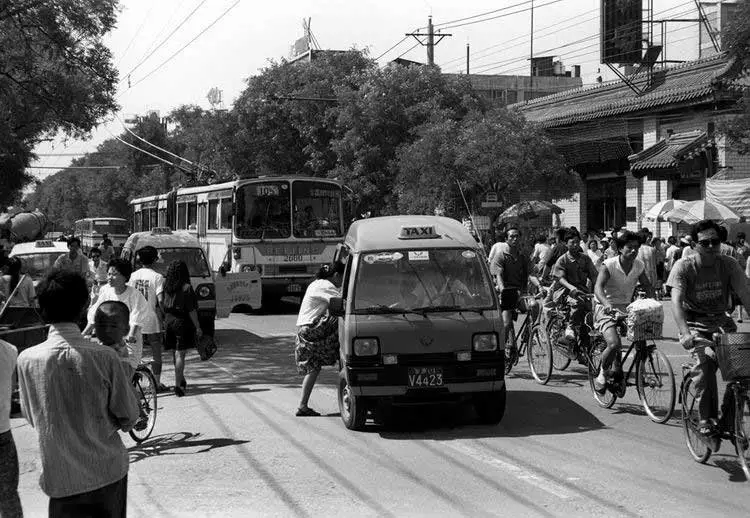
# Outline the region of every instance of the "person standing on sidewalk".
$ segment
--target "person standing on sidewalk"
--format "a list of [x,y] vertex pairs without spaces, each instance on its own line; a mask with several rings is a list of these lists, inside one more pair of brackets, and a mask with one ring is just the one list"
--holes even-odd
[[49,496],[49,516],[53,518],[89,516],[120,518],[126,517],[128,454],[118,432],[131,430],[139,418],[139,406],[128,377],[116,351],[84,338],[76,323],[84,311],[88,298],[86,282],[79,274],[54,270],[39,285],[39,303],[43,319],[50,324],[48,340],[23,351],[18,357],[18,371],[23,415],[37,432],[42,466],[40,478],[41,489]]
[[18,492],[19,478],[19,465],[17,451],[11,430],[9,417],[10,413],[13,375],[16,367],[17,353],[16,347],[0,339],[0,517],[7,518],[21,518],[23,514]]
[[146,246],[135,252],[142,267],[131,274],[128,284],[138,290],[144,297],[151,310],[145,318],[142,330],[143,344],[150,345],[153,359],[152,364],[152,371],[156,380],[158,392],[164,392],[169,389],[161,383],[163,339],[162,327],[163,315],[158,300],[162,295],[164,284],[164,277],[158,272],[153,269],[153,263],[158,259],[158,250],[152,246]]

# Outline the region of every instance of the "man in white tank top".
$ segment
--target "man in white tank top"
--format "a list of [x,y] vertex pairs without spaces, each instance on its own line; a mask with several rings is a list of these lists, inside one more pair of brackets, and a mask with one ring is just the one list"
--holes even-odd
[[594,292],[598,303],[594,311],[594,327],[602,333],[607,343],[607,347],[603,353],[600,372],[594,383],[596,391],[603,393],[606,389],[606,370],[612,365],[613,377],[617,380],[622,379],[622,368],[620,351],[621,342],[616,325],[616,310],[625,311],[632,299],[635,288],[640,283],[652,297],[652,288],[645,271],[645,264],[637,257],[641,242],[639,236],[629,231],[624,231],[615,238],[619,255],[605,260],[600,267]]

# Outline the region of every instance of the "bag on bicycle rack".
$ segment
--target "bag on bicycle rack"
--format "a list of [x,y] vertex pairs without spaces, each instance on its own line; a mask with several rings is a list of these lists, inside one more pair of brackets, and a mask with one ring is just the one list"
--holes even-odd
[[664,316],[662,304],[654,299],[637,299],[627,307],[628,312],[627,321],[627,338],[632,341],[639,340],[652,340],[661,338],[663,329]]
[[215,342],[213,337],[208,335],[202,335],[200,339],[196,342],[196,347],[201,360],[206,361],[210,359],[215,354],[217,350],[217,346]]
[[738,378],[750,377],[750,333],[727,333],[714,335],[715,339],[715,343],[714,347],[716,354],[716,359],[724,381],[732,381]]

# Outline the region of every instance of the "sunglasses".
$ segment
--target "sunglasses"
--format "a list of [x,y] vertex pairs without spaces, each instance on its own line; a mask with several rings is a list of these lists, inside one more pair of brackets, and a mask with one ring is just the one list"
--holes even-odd
[[718,246],[721,242],[722,241],[718,238],[714,238],[710,239],[704,239],[696,241],[701,245],[701,246],[705,248]]

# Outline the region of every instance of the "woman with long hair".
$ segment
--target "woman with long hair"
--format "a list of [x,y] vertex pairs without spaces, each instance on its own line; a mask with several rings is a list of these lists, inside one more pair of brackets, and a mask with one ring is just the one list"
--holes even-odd
[[165,333],[165,350],[172,350],[175,373],[175,394],[179,397],[184,396],[187,383],[184,376],[186,350],[196,347],[196,343],[203,335],[197,315],[197,297],[191,285],[189,271],[185,261],[175,260],[169,264],[165,277],[163,290],[159,303],[165,315],[164,325]]
[[17,257],[10,257],[3,268],[4,274],[0,276],[0,306],[7,300],[15,290],[12,298],[8,303],[9,307],[31,307],[35,305],[36,295],[34,285],[32,279],[27,275],[22,275],[21,272],[23,265],[22,261]]
[[328,306],[332,297],[338,297],[344,264],[336,263],[332,265],[323,265],[316,275],[316,280],[309,285],[302,300],[297,321],[297,331],[295,347],[295,359],[298,371],[303,376],[301,400],[295,416],[316,416],[321,415],[308,406],[310,395],[322,367],[328,365],[334,365],[339,358],[338,319],[328,314]]

